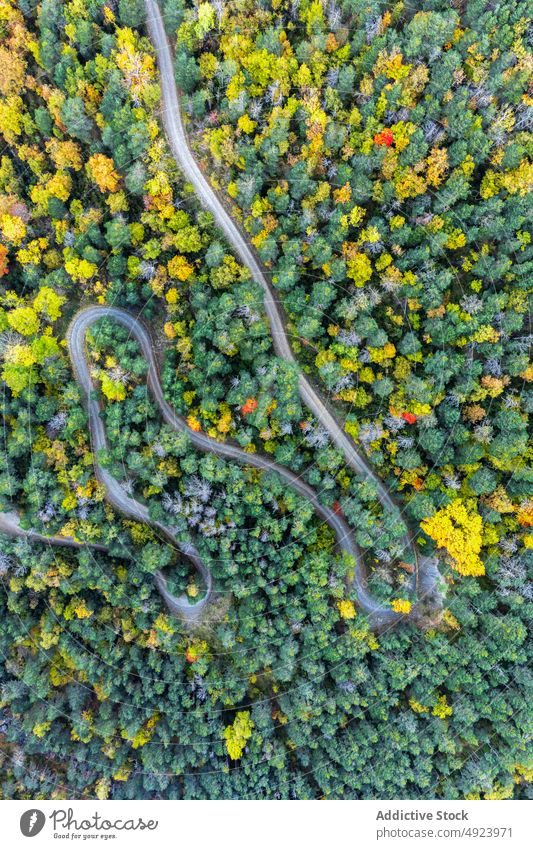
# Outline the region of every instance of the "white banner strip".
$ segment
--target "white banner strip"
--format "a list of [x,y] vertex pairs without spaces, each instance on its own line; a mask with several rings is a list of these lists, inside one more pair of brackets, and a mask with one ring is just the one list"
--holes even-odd
[[238,801],[74,801],[52,802],[2,801],[0,811],[2,824],[1,847],[43,847],[67,845],[110,845],[127,849],[134,847],[165,849],[183,846],[200,849],[235,849],[252,845],[254,849],[286,849],[326,849],[332,847],[433,849],[456,847],[514,847],[521,849],[531,845],[531,802],[493,801],[466,802],[432,801],[304,801],[300,802]]

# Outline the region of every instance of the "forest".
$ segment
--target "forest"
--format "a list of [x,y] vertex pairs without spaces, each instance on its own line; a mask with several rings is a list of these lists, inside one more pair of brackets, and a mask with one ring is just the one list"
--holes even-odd
[[[151,3],[132,0],[0,0],[0,410],[2,418],[0,480],[0,799],[525,799],[531,793],[531,645],[533,486],[528,416],[533,405],[530,351],[532,130],[531,57],[527,15],[520,0],[421,0],[417,3],[369,0],[160,0],[188,145],[221,206],[236,224],[282,310],[293,359],[281,356],[260,284],[183,172],[169,145]],[[151,391],[149,363],[132,329],[114,319],[111,308],[132,315],[149,336],[165,402],[183,424],[175,426]],[[71,328],[82,311],[97,306],[103,315],[87,329],[84,355],[92,389],[86,398],[73,360]],[[361,459],[351,462],[325,421],[304,402],[302,380],[321,398]],[[145,522],[110,502],[106,480],[142,507]],[[173,614],[161,592],[161,573],[169,594],[191,607],[191,620]],[[90,401],[98,403],[105,444],[94,450]],[[378,625],[362,598],[362,584],[380,613]],[[192,544],[205,571],[186,553]]]

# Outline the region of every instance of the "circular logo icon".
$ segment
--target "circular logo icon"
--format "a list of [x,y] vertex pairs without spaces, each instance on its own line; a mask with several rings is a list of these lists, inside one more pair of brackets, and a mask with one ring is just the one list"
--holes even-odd
[[46,821],[45,815],[41,810],[35,809],[30,809],[23,813],[20,819],[20,829],[23,835],[27,837],[33,837],[40,833],[44,826]]

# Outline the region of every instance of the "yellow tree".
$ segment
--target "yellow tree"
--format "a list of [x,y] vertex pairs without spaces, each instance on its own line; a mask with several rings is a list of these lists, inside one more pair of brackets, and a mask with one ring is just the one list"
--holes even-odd
[[120,179],[120,175],[115,171],[113,160],[102,154],[95,154],[89,158],[86,168],[88,175],[96,184],[101,192],[113,192],[117,189]]
[[441,548],[445,548],[452,560],[452,567],[462,575],[478,576],[485,574],[485,569],[479,555],[481,549],[483,526],[481,516],[473,509],[469,510],[460,498],[440,509],[431,517],[421,522],[421,527],[436,543]]
[[234,761],[241,757],[247,742],[251,736],[254,724],[251,720],[249,711],[239,711],[236,716],[233,724],[224,729],[224,735],[227,751],[229,755]]

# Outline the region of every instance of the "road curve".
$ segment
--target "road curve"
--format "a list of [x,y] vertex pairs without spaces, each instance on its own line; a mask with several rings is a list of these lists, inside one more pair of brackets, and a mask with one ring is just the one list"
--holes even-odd
[[[196,449],[268,472],[278,474],[288,485],[312,504],[315,511],[334,531],[339,548],[354,559],[354,583],[359,606],[369,616],[372,626],[378,628],[395,623],[405,617],[375,600],[366,588],[366,574],[362,555],[344,518],[320,502],[315,491],[296,474],[261,454],[249,454],[231,442],[220,443],[203,433],[193,431],[165,400],[149,332],[135,316],[119,308],[95,305],[80,310],[74,317],[67,331],[67,344],[74,375],[82,391],[87,414],[96,478],[105,488],[107,500],[122,514],[151,525],[182,554],[190,559],[205,583],[206,595],[198,602],[193,604],[184,596],[176,597],[168,591],[164,575],[160,572],[155,574],[156,585],[171,612],[188,621],[198,620],[202,612],[213,596],[212,577],[193,544],[178,539],[173,528],[152,519],[146,506],[130,497],[121,486],[98,461],[98,451],[107,450],[108,446],[100,405],[93,392],[94,388],[87,359],[86,346],[87,332],[94,323],[103,318],[112,319],[126,328],[139,345],[147,364],[147,385],[166,423],[174,430],[186,433]],[[65,546],[81,547],[85,544],[68,537],[47,537],[32,530],[24,532],[15,513],[0,513],[0,532]],[[106,546],[92,545],[99,550]]]
[[193,431],[165,400],[153,351],[152,340],[148,331],[140,321],[131,314],[119,308],[107,306],[90,306],[76,313],[67,331],[67,345],[75,376],[83,392],[86,406],[97,479],[104,485],[109,502],[122,513],[155,527],[183,554],[191,560],[204,581],[208,592],[200,602],[192,604],[186,599],[176,599],[167,592],[162,573],[156,575],[158,588],[173,612],[188,618],[197,617],[209,600],[212,590],[211,574],[201,560],[194,546],[177,540],[172,528],[150,519],[147,507],[127,495],[118,482],[98,463],[97,452],[107,448],[107,441],[99,404],[93,396],[93,386],[86,355],[86,333],[93,323],[104,317],[110,318],[125,327],[138,343],[147,364],[147,385],[166,423],[175,431],[187,433],[192,445],[199,450],[279,475],[288,485],[312,504],[315,511],[334,531],[339,547],[354,559],[354,584],[360,606],[377,625],[395,622],[401,617],[389,608],[377,602],[366,590],[365,570],[362,555],[345,520],[332,509],[322,504],[313,488],[294,473],[261,454],[249,454],[231,442],[221,443],[200,432]]

